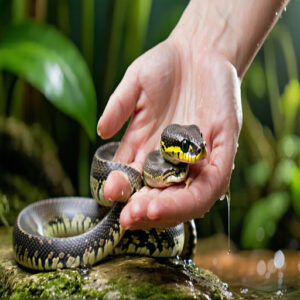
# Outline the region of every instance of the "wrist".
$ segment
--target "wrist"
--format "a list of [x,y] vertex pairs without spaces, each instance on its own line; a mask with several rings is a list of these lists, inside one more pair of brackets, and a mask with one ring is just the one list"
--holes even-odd
[[[189,50],[196,53],[203,52],[213,52],[223,56],[227,60],[236,68],[239,77],[242,77],[249,65],[260,48],[266,36],[277,20],[288,0],[263,0],[244,1],[236,0],[212,0],[208,1],[204,0],[191,0],[179,22],[170,36],[170,39],[174,41],[183,49],[189,48]],[[185,47],[188,43],[189,47]]]

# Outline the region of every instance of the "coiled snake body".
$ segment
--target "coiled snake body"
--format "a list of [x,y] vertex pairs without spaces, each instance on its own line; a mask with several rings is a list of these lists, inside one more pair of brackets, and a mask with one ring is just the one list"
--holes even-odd
[[20,212],[13,231],[13,239],[14,255],[17,262],[24,267],[37,270],[52,270],[60,268],[74,268],[92,265],[111,254],[129,253],[146,255],[158,257],[172,257],[179,255],[186,257],[191,254],[196,239],[194,223],[191,221],[171,228],[129,231],[124,231],[119,222],[120,212],[125,204],[117,202],[112,203],[104,198],[103,187],[107,177],[111,171],[118,170],[126,173],[129,179],[132,194],[140,189],[144,183],[150,186],[161,188],[186,179],[189,166],[184,162],[192,163],[206,156],[206,147],[200,131],[195,125],[183,126],[171,124],[163,132],[161,138],[161,150],[151,152],[145,162],[143,176],[137,171],[129,166],[111,161],[119,143],[111,143],[98,148],[94,156],[91,168],[90,184],[93,198],[75,197],[65,197],[42,200],[29,205]]

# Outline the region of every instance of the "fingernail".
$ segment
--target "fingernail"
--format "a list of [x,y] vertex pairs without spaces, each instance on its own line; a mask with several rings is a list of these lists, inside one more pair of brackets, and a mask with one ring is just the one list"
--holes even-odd
[[121,214],[122,220],[121,224],[122,226],[125,230],[129,230],[131,226],[131,219],[129,214],[126,210],[125,208],[124,208]]
[[97,131],[98,135],[102,138],[102,136],[100,128],[100,124],[102,117],[102,115],[99,119],[97,126]]

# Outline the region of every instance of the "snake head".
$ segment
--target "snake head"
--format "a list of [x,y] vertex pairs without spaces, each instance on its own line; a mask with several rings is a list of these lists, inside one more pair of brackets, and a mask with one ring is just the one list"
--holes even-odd
[[180,162],[190,163],[194,163],[201,159],[205,158],[207,154],[206,147],[206,143],[200,130],[198,126],[194,125],[190,125],[186,126],[175,124],[171,124],[165,128],[161,136],[161,155],[167,160],[174,164],[178,164]]

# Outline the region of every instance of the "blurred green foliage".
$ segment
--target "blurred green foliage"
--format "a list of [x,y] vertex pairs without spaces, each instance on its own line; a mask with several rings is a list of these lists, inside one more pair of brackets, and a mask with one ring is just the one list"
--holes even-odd
[[[247,73],[243,82],[242,90],[244,109],[244,126],[241,133],[240,146],[236,164],[239,170],[233,174],[232,189],[233,205],[237,207],[235,219],[242,225],[240,231],[237,227],[233,229],[239,236],[241,246],[245,248],[253,248],[270,247],[274,248],[285,247],[299,248],[300,217],[299,213],[300,197],[299,191],[300,183],[299,173],[300,169],[300,143],[299,128],[300,86],[298,76],[296,57],[293,48],[292,40],[288,31],[283,24],[278,24],[268,38],[261,52],[261,56],[256,59]],[[279,74],[276,63],[281,54],[284,59],[287,77],[287,81],[280,91]],[[253,115],[251,107],[258,110],[258,114],[265,114],[260,116],[261,121]],[[236,176],[241,176],[246,181],[239,187]],[[262,101],[257,106],[253,105],[256,101]],[[233,207],[232,215],[235,215],[235,208]],[[263,105],[269,105],[263,110]],[[267,114],[270,119],[265,118]]]
[[90,138],[94,139],[95,135],[96,117],[96,99],[94,87],[90,73],[84,60],[74,45],[56,30],[48,25],[37,24],[29,21],[8,27],[0,37],[0,68],[10,71],[24,78],[45,95],[47,99],[53,103],[56,107],[79,122],[86,130]]
[[[103,110],[109,97],[131,62],[142,53],[167,37],[179,19],[188,1],[184,0],[84,0],[0,0],[0,115],[7,117],[13,116],[28,124],[39,123],[56,143],[62,163],[79,193],[86,196],[89,192],[89,170],[91,157],[100,140],[93,141],[96,130],[96,120]],[[289,31],[280,20],[274,29],[245,76],[242,86],[244,122],[230,188],[231,196],[231,238],[243,248],[269,247],[291,247],[299,249],[300,227],[300,127],[299,119],[300,89],[295,49]],[[218,201],[209,214],[198,222],[199,236],[205,236],[219,231],[226,232],[227,207],[225,202]],[[8,198],[0,193],[0,219],[4,221]],[[124,129],[114,138],[121,139]]]

